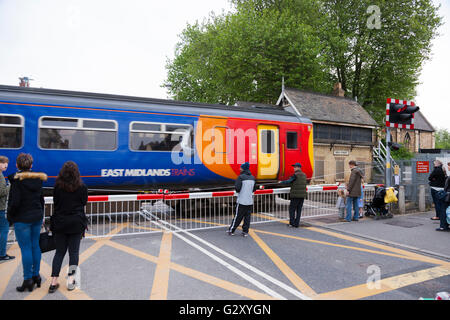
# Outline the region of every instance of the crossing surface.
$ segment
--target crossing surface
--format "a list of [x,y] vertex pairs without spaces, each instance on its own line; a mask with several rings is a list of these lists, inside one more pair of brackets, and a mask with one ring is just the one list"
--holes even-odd
[[[434,231],[435,226],[429,218],[433,213],[420,214],[395,217],[389,220],[377,221],[366,218],[359,222],[339,223],[336,216],[319,219],[304,219],[301,228],[290,228],[285,221],[262,224],[252,226],[248,237],[241,237],[239,228],[234,236],[226,235],[226,226],[189,232],[166,224],[166,231],[137,236],[83,240],[80,251],[80,287],[73,291],[67,291],[64,276],[60,277],[61,287],[55,294],[48,294],[53,252],[44,253],[41,266],[42,286],[30,293],[18,293],[14,288],[23,281],[20,251],[16,243],[8,249],[8,254],[17,256],[15,260],[0,264],[0,299],[50,300],[79,299],[197,300],[295,300],[340,299],[344,300],[371,299],[382,300],[399,299],[416,300],[422,297],[434,297],[436,292],[450,290],[450,248],[418,246],[416,233],[428,233],[436,244],[449,239],[450,233]],[[132,226],[127,223],[117,223],[109,233],[110,236]],[[400,227],[408,222],[415,221],[418,227]],[[66,274],[68,269],[66,256],[61,276]]]

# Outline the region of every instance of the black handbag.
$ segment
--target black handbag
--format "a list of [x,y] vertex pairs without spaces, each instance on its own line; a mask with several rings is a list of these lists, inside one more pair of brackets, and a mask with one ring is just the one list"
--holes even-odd
[[54,250],[56,249],[56,245],[54,237],[51,232],[47,228],[44,223],[45,232],[44,232],[40,234],[39,245],[42,253],[43,253]]

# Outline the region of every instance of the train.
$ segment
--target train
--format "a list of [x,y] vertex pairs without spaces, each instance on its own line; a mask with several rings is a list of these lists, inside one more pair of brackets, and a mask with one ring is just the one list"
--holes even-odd
[[259,184],[272,183],[289,178],[293,173],[293,164],[299,162],[308,179],[313,176],[313,128],[311,120],[289,112],[282,108],[262,106],[231,106],[108,94],[0,85],[0,154],[10,158],[10,165],[4,175],[15,172],[15,159],[22,152],[31,154],[34,159],[32,171],[44,172],[49,176],[44,187],[52,189],[60,169],[65,161],[72,160],[78,164],[83,182],[91,189],[148,191],[161,189],[176,190],[203,189],[232,186],[240,171],[240,164],[250,162],[250,170]]

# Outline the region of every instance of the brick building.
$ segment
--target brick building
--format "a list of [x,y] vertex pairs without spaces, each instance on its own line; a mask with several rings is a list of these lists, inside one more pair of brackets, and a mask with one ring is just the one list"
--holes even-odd
[[339,82],[334,87],[333,95],[329,95],[289,88],[284,88],[276,104],[285,108],[286,110],[311,119],[313,123],[314,143],[314,175],[312,183],[319,184],[330,184],[348,181],[350,173],[348,162],[352,159],[357,161],[359,166],[365,174],[367,183],[371,178],[373,157],[372,151],[377,142],[376,132],[377,124],[364,108],[352,99],[346,98]]

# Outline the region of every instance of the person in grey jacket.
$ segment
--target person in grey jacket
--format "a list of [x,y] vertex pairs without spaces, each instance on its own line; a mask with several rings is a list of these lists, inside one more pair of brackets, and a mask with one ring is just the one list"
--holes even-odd
[[245,162],[240,168],[241,173],[237,179],[235,183],[235,188],[238,193],[237,201],[236,212],[235,216],[227,232],[230,235],[234,235],[234,232],[244,218],[243,228],[242,226],[243,232],[242,234],[244,237],[248,236],[249,227],[250,227],[251,214],[253,207],[253,193],[256,189],[256,181],[249,170],[250,166],[248,162]]
[[[346,188],[347,192],[347,212],[345,220],[346,222],[357,221],[359,220],[359,211],[358,198],[361,197],[362,183],[364,176],[361,170],[357,166],[356,160],[349,161],[349,166],[351,170],[349,181]],[[354,210],[353,220],[352,217],[352,206]]]
[[9,181],[7,183],[2,173],[8,168],[9,159],[4,156],[0,156],[0,261],[12,260],[16,257],[10,256],[6,253],[7,245],[7,239],[9,231],[9,223],[6,217],[6,205],[10,187]]

